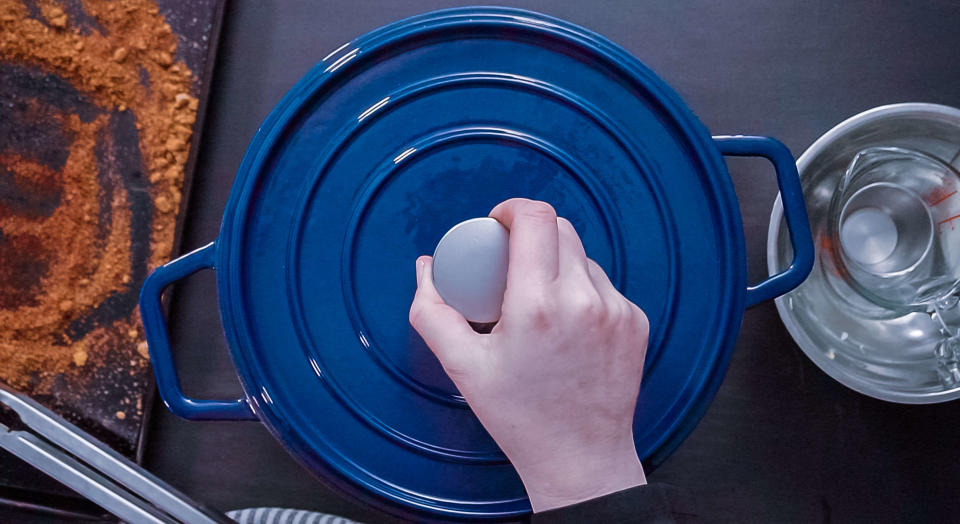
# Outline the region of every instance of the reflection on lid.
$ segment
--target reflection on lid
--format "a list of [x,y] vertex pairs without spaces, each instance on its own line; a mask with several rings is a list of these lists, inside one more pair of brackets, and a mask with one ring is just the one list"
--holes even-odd
[[315,358],[310,358],[309,361],[311,366],[318,377],[323,378],[324,374],[321,368]]
[[261,387],[261,396],[265,403],[273,405],[273,401],[266,389],[265,387]]
[[346,42],[324,57],[324,58],[320,61],[325,62],[334,56],[349,45],[350,43],[351,42]]
[[335,71],[354,58],[358,55],[360,49],[356,48],[334,62],[323,71],[327,73]]
[[376,103],[372,106],[361,113],[358,117],[358,121],[362,121],[387,104],[391,97],[387,96],[381,100]]
[[394,164],[398,164],[406,158],[418,150],[414,147],[410,147],[402,152],[393,159]]

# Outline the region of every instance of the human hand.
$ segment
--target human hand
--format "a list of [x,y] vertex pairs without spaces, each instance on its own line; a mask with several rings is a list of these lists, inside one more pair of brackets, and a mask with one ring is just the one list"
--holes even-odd
[[486,429],[502,449],[520,474],[535,513],[564,506],[647,483],[634,446],[632,427],[650,326],[644,313],[615,289],[602,269],[586,256],[579,237],[569,220],[558,218],[549,203],[513,198],[496,206],[489,214],[510,230],[508,276],[500,320],[488,335],[475,332],[456,310],[445,304],[433,286],[431,256],[422,256],[416,261],[418,288],[410,310],[410,322],[429,346]]

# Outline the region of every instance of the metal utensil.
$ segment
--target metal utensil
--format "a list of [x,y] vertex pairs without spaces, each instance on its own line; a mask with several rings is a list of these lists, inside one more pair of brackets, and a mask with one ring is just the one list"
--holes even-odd
[[0,385],[0,403],[4,408],[0,414],[0,446],[55,479],[86,497],[123,521],[141,523],[169,523],[184,522],[206,524],[234,522],[225,516],[201,506],[156,477],[25,395]]

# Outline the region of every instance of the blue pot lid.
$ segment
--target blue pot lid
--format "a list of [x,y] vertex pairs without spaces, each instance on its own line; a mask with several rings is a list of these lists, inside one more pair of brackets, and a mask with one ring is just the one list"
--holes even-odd
[[428,13],[381,28],[334,51],[298,83],[268,117],[247,151],[232,191],[217,244],[218,283],[223,324],[248,398],[259,417],[302,463],[335,486],[389,511],[411,517],[506,517],[530,511],[521,481],[406,318],[415,287],[414,259],[432,252],[445,230],[464,219],[486,215],[497,202],[519,196],[548,201],[578,228],[588,254],[606,270],[619,290],[646,311],[653,329],[634,428],[638,453],[649,468],[663,461],[699,420],[722,378],[744,309],[745,259],[739,212],[723,161],[708,133],[669,87],[631,55],[598,35],[562,21],[526,11],[495,8],[465,8]]

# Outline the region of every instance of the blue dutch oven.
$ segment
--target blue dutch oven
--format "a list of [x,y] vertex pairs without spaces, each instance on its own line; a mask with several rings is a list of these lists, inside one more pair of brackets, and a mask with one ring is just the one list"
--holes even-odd
[[[580,231],[587,253],[605,269],[622,293],[645,310],[653,328],[634,425],[637,451],[649,469],[664,461],[699,421],[721,382],[746,308],[789,291],[807,276],[814,260],[811,235],[793,156],[772,138],[741,136],[713,137],[669,87],[638,60],[608,40],[570,23],[527,11],[496,8],[465,8],[428,13],[384,27],[336,49],[302,79],[267,117],[242,160],[216,241],[158,268],[143,285],[140,306],[160,393],[171,412],[191,420],[260,420],[303,465],[340,490],[393,514],[416,519],[520,517],[530,509],[521,481],[407,321],[417,255],[431,252],[447,228],[463,220],[486,215],[495,204],[515,195],[548,201]],[[201,269],[216,269],[221,322],[246,396],[233,400],[202,400],[185,397],[179,384],[160,302],[164,287]],[[796,259],[785,272],[748,287],[743,232],[736,198],[722,155],[767,157],[776,172]]]

